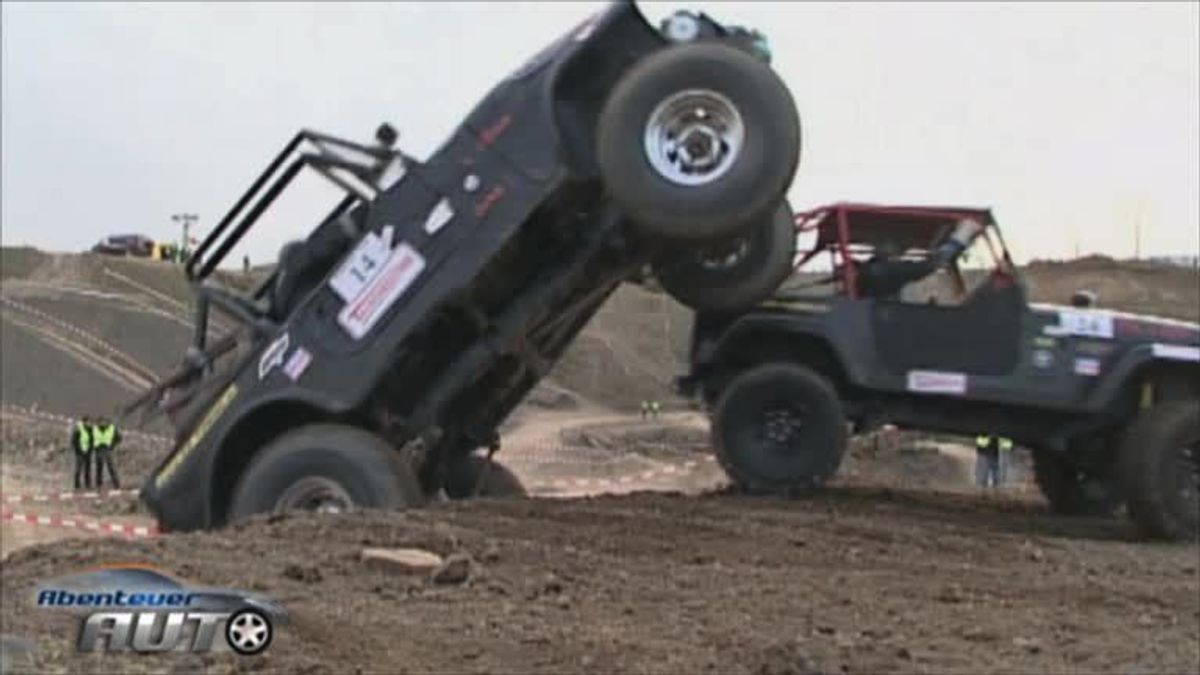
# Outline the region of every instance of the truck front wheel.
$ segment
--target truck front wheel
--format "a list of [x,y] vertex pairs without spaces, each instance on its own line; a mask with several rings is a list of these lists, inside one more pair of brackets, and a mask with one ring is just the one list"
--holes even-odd
[[819,487],[839,469],[847,441],[847,431],[843,407],[835,389],[826,378],[810,369],[799,365],[777,363],[755,367],[735,377],[724,390],[718,402],[712,428],[713,445],[718,461],[735,484],[747,492],[791,493]]
[[1160,404],[1142,412],[1126,430],[1118,454],[1120,476],[1130,515],[1144,533],[1152,538],[1172,540],[1200,540],[1200,405],[1195,401],[1174,401]]
[[291,511],[337,512],[365,508],[385,509],[418,506],[422,500],[422,493],[413,471],[390,445],[378,436],[358,428],[333,424],[317,424],[302,427],[281,436],[272,442],[255,457],[241,477],[234,491],[229,510],[229,520],[234,521],[259,513],[279,513]]

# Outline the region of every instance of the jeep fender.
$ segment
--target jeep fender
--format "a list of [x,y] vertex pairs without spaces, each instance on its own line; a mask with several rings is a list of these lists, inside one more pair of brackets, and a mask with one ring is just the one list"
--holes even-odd
[[1085,407],[1091,411],[1100,411],[1119,405],[1122,398],[1128,395],[1129,388],[1138,386],[1148,378],[1163,374],[1173,380],[1190,384],[1190,396],[1200,396],[1200,345],[1140,344],[1132,347],[1103,372],[1100,380],[1087,397]]
[[268,390],[251,402],[237,402],[237,381],[223,389],[188,436],[180,440],[175,449],[150,476],[142,486],[141,497],[156,515],[162,528],[171,531],[187,531],[212,527],[219,524],[223,511],[215,499],[236,477],[256,450],[277,433],[296,424],[297,419],[330,419],[346,413],[348,406],[314,391],[296,387]]
[[869,365],[852,358],[845,341],[850,337],[830,335],[830,325],[823,316],[803,317],[792,314],[786,315],[759,314],[741,317],[714,340],[701,340],[696,346],[694,358],[697,368],[707,370],[721,370],[729,364],[745,364],[778,358],[785,358],[804,362],[805,349],[818,351],[809,353],[819,362],[810,364],[845,384],[854,385],[864,383]]

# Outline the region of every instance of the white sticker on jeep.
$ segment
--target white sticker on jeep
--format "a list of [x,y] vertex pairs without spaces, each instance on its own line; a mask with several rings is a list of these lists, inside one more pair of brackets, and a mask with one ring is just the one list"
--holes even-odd
[[312,361],[312,356],[310,352],[302,346],[298,346],[283,366],[283,371],[288,378],[294,382],[297,381],[306,370]]
[[454,212],[447,199],[443,197],[434,207],[428,215],[424,224],[424,229],[426,233],[431,235],[436,233],[453,218]]
[[361,339],[401,295],[408,289],[425,267],[425,260],[416,250],[402,241],[383,263],[381,268],[341,310],[338,317],[339,324],[355,339]]
[[1087,357],[1077,357],[1074,363],[1074,373],[1083,376],[1094,377],[1099,375],[1101,371],[1101,363],[1099,359]]
[[1155,357],[1166,359],[1186,361],[1200,361],[1200,347],[1154,343],[1152,346],[1152,352]]
[[907,372],[907,390],[915,392],[949,394],[965,394],[967,386],[967,377],[964,373],[929,371],[914,371]]
[[1053,333],[1048,325],[1046,332],[1048,334],[1069,335],[1107,339],[1112,339],[1114,335],[1114,324],[1112,314],[1090,311],[1059,311],[1059,325]]
[[376,277],[391,254],[390,242],[372,231],[365,234],[330,280],[330,286],[343,300],[348,302],[359,295],[365,286]]
[[284,333],[274,341],[265,349],[260,358],[258,368],[258,377],[260,381],[274,368],[280,365],[289,346],[290,337],[288,333]]

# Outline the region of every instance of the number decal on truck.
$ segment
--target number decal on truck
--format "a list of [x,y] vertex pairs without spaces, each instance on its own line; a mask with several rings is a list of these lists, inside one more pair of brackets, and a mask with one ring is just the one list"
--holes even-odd
[[339,323],[353,339],[361,339],[382,316],[413,283],[425,267],[425,259],[407,243],[401,242],[382,263],[380,267],[370,280],[359,288],[359,293],[347,302],[338,315]]

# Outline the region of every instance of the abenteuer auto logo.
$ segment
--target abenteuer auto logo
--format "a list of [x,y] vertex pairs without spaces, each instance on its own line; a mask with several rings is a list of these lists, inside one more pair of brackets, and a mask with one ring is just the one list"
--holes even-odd
[[283,610],[273,602],[260,596],[232,589],[199,587],[184,583],[152,567],[136,565],[120,565],[91,570],[45,582],[37,591],[36,603],[39,608],[76,610],[83,614],[78,639],[78,650],[85,652],[105,651],[114,652],[205,652],[229,650],[247,656],[260,654],[270,646],[276,625],[287,618]]

